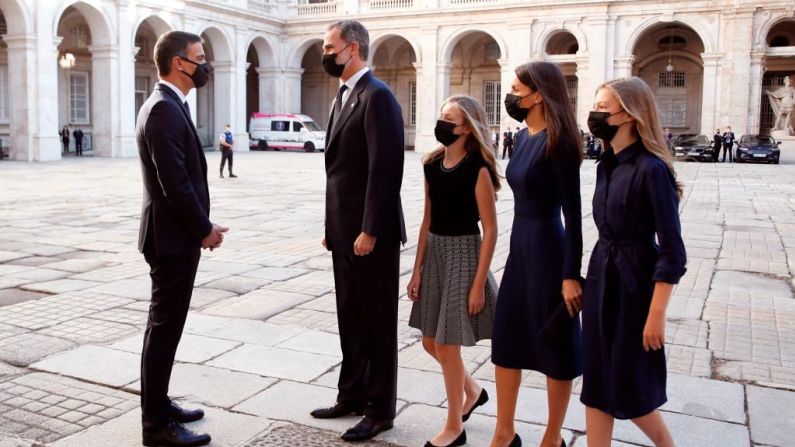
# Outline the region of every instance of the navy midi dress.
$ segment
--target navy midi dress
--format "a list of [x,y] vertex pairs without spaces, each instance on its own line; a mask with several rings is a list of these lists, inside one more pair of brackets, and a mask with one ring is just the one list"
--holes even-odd
[[[562,291],[562,279],[579,279],[582,254],[582,232],[579,171],[580,161],[572,156],[566,157],[564,153],[576,153],[577,149],[561,150],[550,156],[546,156],[547,132],[543,131],[530,136],[525,128],[518,135],[513,155],[506,169],[506,178],[514,194],[514,218],[511,235],[510,250],[498,295],[492,339],[492,363],[506,368],[535,370],[557,380],[572,380],[581,374],[581,336],[579,319],[565,319],[563,329],[556,330],[555,338],[541,337],[541,330],[563,303]],[[561,210],[565,221],[565,229],[561,218]]]
[[664,162],[646,150],[640,141],[614,155],[611,149],[606,151],[598,164],[593,206],[593,215],[599,237],[589,263],[582,315],[583,325],[584,365],[581,402],[620,419],[631,419],[646,415],[666,402],[666,369],[664,349],[646,352],[643,348],[643,333],[656,281],[676,284],[685,272],[686,254],[681,235],[675,179]]

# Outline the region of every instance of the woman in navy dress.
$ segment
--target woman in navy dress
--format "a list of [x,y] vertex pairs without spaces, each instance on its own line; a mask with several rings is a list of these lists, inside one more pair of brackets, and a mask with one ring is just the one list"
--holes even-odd
[[681,235],[678,209],[681,187],[676,181],[671,156],[657,116],[657,107],[651,90],[640,78],[633,77],[609,81],[597,91],[596,104],[588,119],[590,132],[609,145],[598,165],[592,213],[600,236],[589,263],[583,313],[584,374],[581,400],[586,406],[586,426],[589,447],[610,446],[614,418],[631,419],[657,447],[674,446],[673,440],[658,409],[666,400],[666,369],[664,349],[665,310],[673,287],[685,272],[686,254]]
[[[573,317],[579,311],[582,290],[579,282],[582,252],[581,215],[579,169],[582,158],[581,141],[563,76],[556,64],[537,62],[517,67],[510,92],[505,99],[506,110],[512,118],[526,123],[527,129],[520,132],[505,176],[514,193],[515,205],[509,255],[498,295],[492,339],[492,361],[495,365],[498,404],[497,423],[491,447],[520,446],[521,441],[514,428],[514,417],[522,370],[536,370],[546,375],[549,410],[548,424],[541,445],[545,447],[564,446],[561,431],[571,393],[572,380],[581,374],[580,321]],[[557,327],[553,336],[546,335],[544,330],[553,319]],[[561,218],[561,209],[565,220],[565,229]],[[554,317],[563,314],[563,320]]]

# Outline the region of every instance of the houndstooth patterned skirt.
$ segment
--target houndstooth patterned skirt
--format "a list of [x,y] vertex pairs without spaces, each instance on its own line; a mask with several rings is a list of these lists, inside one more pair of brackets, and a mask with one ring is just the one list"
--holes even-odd
[[497,292],[497,282],[490,271],[488,275],[485,290],[485,307],[477,316],[470,316],[468,310],[468,295],[477,270],[481,241],[480,235],[450,236],[441,236],[429,233],[425,261],[423,266],[419,301],[414,303],[409,321],[409,326],[420,329],[424,336],[435,338],[436,343],[453,345],[472,346],[482,339],[491,339]]

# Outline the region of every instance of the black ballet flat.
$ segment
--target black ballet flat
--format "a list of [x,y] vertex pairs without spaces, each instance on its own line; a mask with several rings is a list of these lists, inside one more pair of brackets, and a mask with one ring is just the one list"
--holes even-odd
[[463,422],[467,421],[476,408],[481,406],[488,402],[489,398],[488,393],[483,388],[478,399],[471,409],[465,414],[462,417]]
[[565,440],[561,440],[561,447],[567,447],[567,446],[565,442]]
[[461,434],[451,443],[445,446],[436,446],[429,441],[427,441],[424,447],[459,447],[465,445],[467,441],[466,431],[464,429]]
[[522,442],[517,432],[514,437],[510,444],[509,443],[508,447],[520,447],[522,446]]

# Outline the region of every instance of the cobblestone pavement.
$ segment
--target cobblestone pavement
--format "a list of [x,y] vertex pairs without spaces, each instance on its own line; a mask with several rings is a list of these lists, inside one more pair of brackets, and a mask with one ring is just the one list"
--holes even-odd
[[[136,250],[141,187],[137,160],[87,159],[35,164],[0,162],[0,211],[5,229],[0,235],[0,446],[140,446],[139,356],[150,287],[145,261]],[[172,378],[171,394],[207,410],[207,417],[192,427],[212,433],[215,446],[343,446],[337,436],[356,420],[314,420],[307,414],[313,407],[334,402],[340,356],[330,255],[321,248],[324,191],[323,154],[267,152],[237,154],[238,179],[210,178],[214,221],[232,228],[222,249],[204,254],[197,278],[193,302]],[[689,257],[688,272],[676,288],[668,312],[667,341],[669,402],[662,408],[679,446],[792,446],[795,422],[788,408],[795,408],[795,147],[786,147],[782,165],[676,163],[686,189],[680,213]],[[400,304],[399,413],[395,427],[367,446],[421,446],[441,428],[447,411],[440,367],[422,350],[417,332],[407,326],[411,304],[403,298]],[[469,446],[488,446],[496,416],[494,374],[488,342],[463,350],[465,364],[493,397],[467,423]],[[527,445],[538,444],[546,422],[545,380],[540,374],[525,372],[517,412],[518,430]],[[401,288],[408,282],[422,210],[421,156],[408,152],[403,192],[410,241],[403,250]],[[492,267],[499,280],[507,255],[513,204],[507,187],[498,198],[500,237]],[[597,235],[589,211],[595,172],[593,161],[584,161],[582,172],[585,266]],[[584,409],[574,395],[563,430],[568,445],[585,446]],[[631,423],[617,422],[614,445],[649,445],[644,436]],[[219,161],[218,153],[207,154],[212,167]]]

